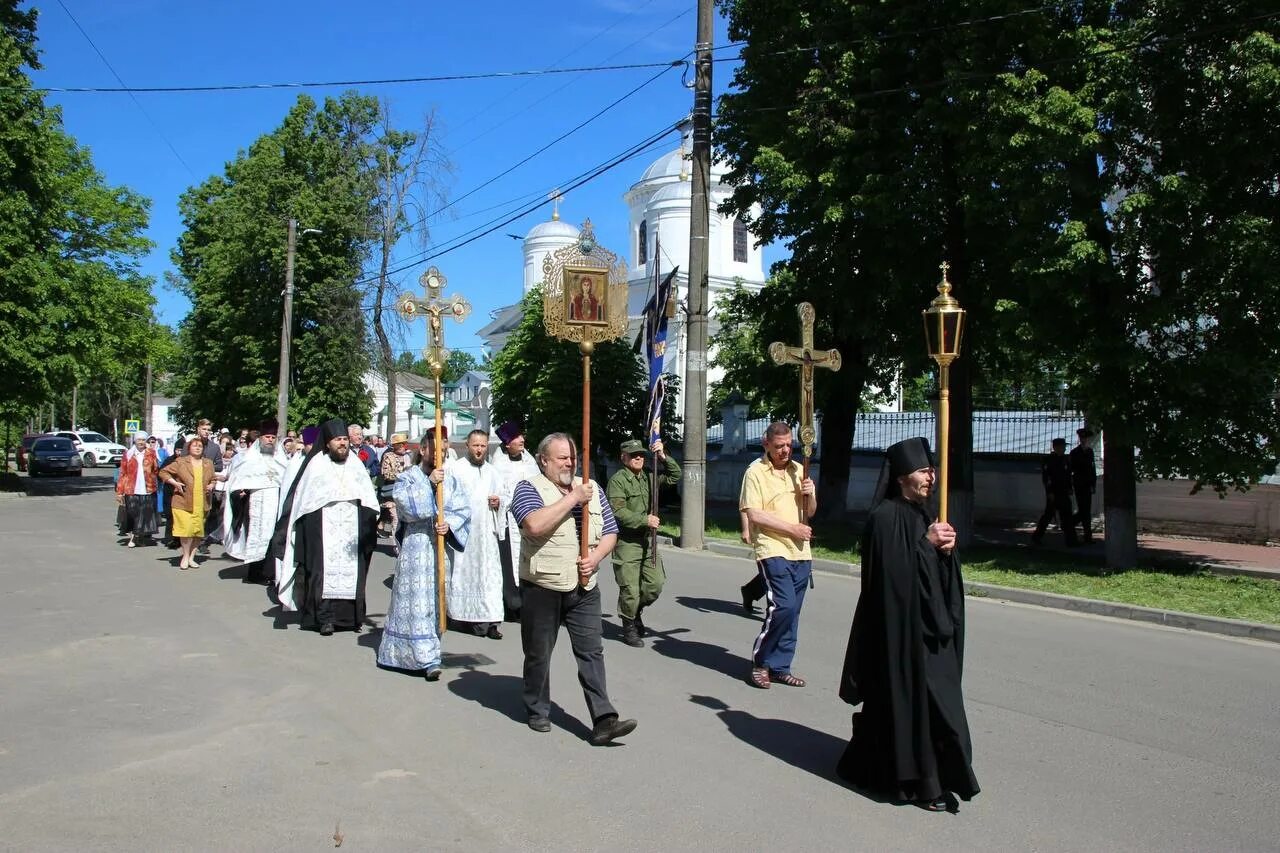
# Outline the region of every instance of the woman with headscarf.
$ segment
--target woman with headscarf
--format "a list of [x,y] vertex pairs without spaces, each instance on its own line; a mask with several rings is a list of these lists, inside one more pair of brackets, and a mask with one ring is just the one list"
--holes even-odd
[[954,794],[967,802],[981,790],[971,768],[972,750],[961,688],[965,624],[963,587],[953,528],[946,522],[934,521],[927,505],[936,476],[927,440],[913,437],[888,447],[881,483],[884,499],[874,506],[863,532],[861,556],[862,587],[850,634],[839,691],[840,697],[853,706],[862,703],[862,711],[854,715],[853,735],[836,769],[841,777],[862,788],[936,812],[958,809]]
[[179,540],[181,550],[180,569],[196,568],[200,565],[195,558],[195,549],[205,535],[205,509],[214,484],[214,463],[204,456],[204,439],[196,435],[185,446],[186,452],[163,468],[159,476],[173,491],[170,503],[172,518],[171,534]]
[[116,496],[120,509],[118,516],[120,534],[126,537],[127,547],[136,547],[135,536],[153,537],[157,533],[156,512],[157,473],[159,465],[154,444],[148,444],[148,434],[140,431],[133,434],[133,444],[122,461],[116,487]]

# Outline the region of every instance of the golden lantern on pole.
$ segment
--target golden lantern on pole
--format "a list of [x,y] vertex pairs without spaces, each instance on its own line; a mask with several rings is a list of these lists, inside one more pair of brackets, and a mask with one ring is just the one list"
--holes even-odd
[[951,363],[959,356],[966,312],[951,294],[951,285],[947,277],[949,263],[941,263],[942,279],[937,287],[938,295],[922,313],[925,329],[928,354],[939,366],[938,388],[939,392],[939,521],[947,522],[948,508],[949,437],[949,371]]

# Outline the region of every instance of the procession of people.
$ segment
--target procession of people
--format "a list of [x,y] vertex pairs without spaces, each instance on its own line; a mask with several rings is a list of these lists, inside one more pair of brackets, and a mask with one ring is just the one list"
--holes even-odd
[[[169,486],[167,535],[179,541],[181,570],[199,568],[197,550],[222,541],[224,557],[240,561],[248,581],[267,584],[282,613],[296,613],[296,623],[323,636],[375,626],[367,617],[365,585],[379,537],[389,537],[396,563],[375,660],[379,668],[436,682],[444,672],[445,629],[501,641],[503,621],[518,622],[523,655],[522,696],[528,728],[542,734],[551,730],[550,662],[562,627],[567,631],[591,724],[589,743],[603,746],[631,735],[639,723],[619,713],[608,694],[599,570],[611,564],[617,584],[622,644],[644,647],[644,611],[659,599],[667,579],[657,538],[660,487],[678,485],[683,472],[661,441],[625,440],[618,449],[619,467],[604,488],[581,477],[577,442],[564,431],[546,435],[531,453],[521,426],[508,422],[496,428],[497,448],[483,429],[470,432],[463,455],[448,454],[446,433],[427,430],[413,451],[405,434],[395,434],[380,455],[358,427],[333,419],[278,440],[279,424],[265,420],[238,445],[225,430],[215,439],[206,421],[162,464],[151,437],[138,432],[121,466],[117,488],[119,533],[129,548],[159,534],[157,492]],[[833,771],[857,789],[934,811],[952,811],[979,792],[961,687],[964,644],[963,590],[953,528],[930,513],[937,472],[927,441],[915,438],[889,447],[874,507],[862,533],[863,587],[850,633],[838,695],[858,707],[845,754],[833,757]],[[791,425],[778,420],[763,431],[760,457],[744,469],[739,507],[745,540],[752,546],[765,612],[743,680],[757,688],[807,686],[794,670],[804,598],[813,584],[810,519],[818,509],[815,483],[792,456],[796,442]]]

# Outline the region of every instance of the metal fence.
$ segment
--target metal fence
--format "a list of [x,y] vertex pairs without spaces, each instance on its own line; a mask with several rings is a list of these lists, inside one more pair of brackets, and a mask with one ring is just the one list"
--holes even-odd
[[[1075,444],[1075,431],[1085,425],[1083,415],[1075,412],[1047,411],[975,411],[972,420],[974,453],[1040,455],[1050,451],[1052,439],[1062,437],[1070,445]],[[926,437],[933,443],[936,435],[935,417],[932,412],[874,412],[857,415],[852,450],[876,453],[901,440],[913,437]],[[759,446],[770,417],[748,419],[742,423],[744,444],[749,448]],[[725,425],[718,424],[707,428],[707,444],[722,444]],[[821,425],[819,416],[818,429],[821,437]]]

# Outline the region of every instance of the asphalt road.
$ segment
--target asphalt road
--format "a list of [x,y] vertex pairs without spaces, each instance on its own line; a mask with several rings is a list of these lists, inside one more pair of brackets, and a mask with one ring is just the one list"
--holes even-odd
[[[834,692],[858,585],[855,580],[821,575],[805,606],[796,668],[811,686],[757,691],[743,682],[756,623],[742,616],[736,590],[753,568],[743,559],[670,553],[667,591],[645,620],[662,635],[641,650],[610,641],[605,649],[612,696],[620,711],[641,721],[624,745],[594,749],[584,740],[589,726],[566,639],[557,650],[553,675],[554,729],[539,735],[523,725],[517,625],[500,641],[449,634],[445,677],[435,685],[375,667],[376,630],[324,638],[277,624],[263,588],[241,584],[235,564],[215,558],[194,572],[178,572],[172,552],[157,547],[126,550],[113,537],[109,471],[88,471],[78,480],[37,482],[30,497],[0,494],[0,848],[16,850],[330,850],[339,823],[345,850],[1276,850],[1280,844],[1280,650],[1277,646],[980,600],[970,600],[966,692],[982,794],[953,817],[870,801],[835,781],[831,769],[847,737],[849,712]],[[392,559],[379,554],[369,583],[371,614],[385,613]]]

